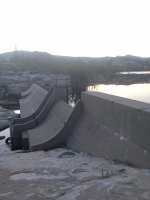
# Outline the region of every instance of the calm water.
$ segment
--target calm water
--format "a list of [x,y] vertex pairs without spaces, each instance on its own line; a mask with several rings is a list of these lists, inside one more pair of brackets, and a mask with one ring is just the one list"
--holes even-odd
[[119,96],[123,97],[140,101],[150,103],[150,84],[144,83],[146,84],[141,84],[123,85],[104,85],[102,84],[98,85],[90,86],[86,89],[89,91],[95,91],[102,92]]
[[118,74],[150,74],[150,71],[132,71],[130,72],[121,72]]

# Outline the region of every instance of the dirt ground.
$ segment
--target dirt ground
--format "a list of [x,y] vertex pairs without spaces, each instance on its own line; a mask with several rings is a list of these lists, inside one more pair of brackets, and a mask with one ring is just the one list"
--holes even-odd
[[[12,152],[5,144],[3,139],[0,143],[1,152],[0,150],[0,200],[52,200],[108,200],[150,200],[150,170],[146,169],[137,169],[123,165],[117,162],[109,161],[102,158],[95,158],[86,154],[73,151],[69,149],[62,148],[53,150],[46,152],[42,151],[26,153],[22,153],[21,151],[16,151]],[[8,135],[8,129],[3,133]]]

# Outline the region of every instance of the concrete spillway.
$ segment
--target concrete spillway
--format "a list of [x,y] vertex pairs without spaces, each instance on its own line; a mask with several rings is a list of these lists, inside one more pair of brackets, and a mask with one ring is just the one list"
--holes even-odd
[[[21,118],[12,119],[10,122],[10,135],[12,143],[12,150],[21,149],[30,149],[31,151],[40,150],[47,150],[55,147],[65,143],[67,135],[70,133],[76,120],[79,116],[81,112],[82,106],[81,102],[78,102],[74,109],[69,105],[60,99],[61,97],[62,91],[55,89],[51,88],[48,93],[42,88],[38,86],[30,87],[34,90],[28,93],[28,95],[21,99],[20,98]],[[64,99],[64,94],[63,97]]]
[[56,137],[57,135],[61,130],[67,121],[73,109],[72,107],[68,106],[65,102],[61,101],[57,101],[47,116],[45,120],[36,127],[35,128],[28,131],[29,143],[29,147],[33,152],[33,150],[48,149],[54,145],[50,145],[52,138]]
[[42,150],[47,150],[58,147],[63,144],[65,144],[67,136],[71,133],[73,127],[76,120],[80,114],[81,110],[81,102],[78,102],[78,103],[74,109],[71,106],[60,100],[58,100],[54,105],[53,107],[43,122],[41,123],[36,127],[35,128],[28,131],[29,149],[32,151],[39,150],[44,149]]
[[40,105],[41,104],[48,93],[48,91],[42,88],[35,84],[33,84],[33,87],[32,85],[29,91],[30,91],[25,97],[25,94],[23,99],[23,97],[19,100],[20,110],[21,118],[27,117],[31,115],[38,110],[38,109]]
[[[12,148],[13,150],[22,148],[22,132],[30,129],[33,128],[43,121],[47,115],[49,111],[55,102],[57,98],[57,94],[52,87],[48,92],[39,86],[37,86],[35,90],[26,97],[22,99],[22,102],[20,103],[21,117],[22,118],[12,118],[10,121],[10,135],[12,142]],[[23,102],[27,97],[28,101]]]

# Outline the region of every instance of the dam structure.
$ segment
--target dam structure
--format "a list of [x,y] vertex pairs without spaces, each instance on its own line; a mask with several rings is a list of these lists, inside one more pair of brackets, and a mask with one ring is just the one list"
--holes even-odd
[[23,92],[21,96],[20,103],[21,116],[17,119],[12,118],[10,121],[10,136],[12,143],[12,150],[21,149],[32,151],[43,150],[49,150],[58,147],[65,146],[78,151],[84,152],[96,157],[99,157],[120,162],[137,167],[144,168],[150,168],[150,104],[145,103],[99,92],[82,92],[81,97],[81,101],[78,102],[74,108],[65,102],[61,92],[55,88],[51,88],[47,91],[39,86],[33,84],[28,90]]
[[61,145],[64,145],[67,135],[69,134],[81,112],[82,106],[81,100],[78,102],[74,108],[65,102],[66,98],[62,89],[63,88],[51,88],[47,91],[34,83],[28,90],[24,91],[21,95],[22,98],[19,100],[20,108],[20,118],[13,118],[9,119],[10,125],[10,132],[11,146],[12,150],[20,149],[33,151],[38,150],[47,150],[58,147]]

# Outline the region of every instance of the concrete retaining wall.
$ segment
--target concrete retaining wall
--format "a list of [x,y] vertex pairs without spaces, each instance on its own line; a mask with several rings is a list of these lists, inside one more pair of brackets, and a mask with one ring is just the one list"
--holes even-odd
[[139,167],[150,168],[150,104],[148,104],[111,95],[95,92],[82,92],[83,109],[83,113],[76,126],[72,133],[68,139],[67,144],[71,148],[88,153],[95,156],[102,157],[109,159],[118,160]]

